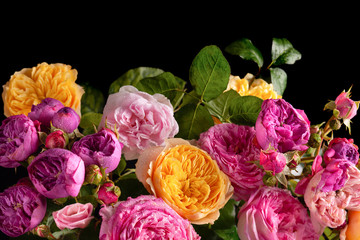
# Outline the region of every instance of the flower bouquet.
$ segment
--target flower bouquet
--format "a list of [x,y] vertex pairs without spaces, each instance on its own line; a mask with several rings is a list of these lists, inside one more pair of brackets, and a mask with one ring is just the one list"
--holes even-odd
[[242,239],[358,239],[360,214],[360,172],[357,166],[359,158],[358,148],[353,139],[335,137],[336,132],[344,125],[350,133],[351,119],[357,114],[358,104],[350,98],[350,90],[343,92],[325,105],[324,110],[329,111],[329,120],[322,123],[311,123],[305,111],[298,109],[282,98],[287,82],[287,74],[280,66],[284,64],[293,64],[302,57],[287,39],[273,38],[270,64],[265,68],[262,54],[249,39],[243,38],[232,43],[223,50],[257,64],[259,71],[242,77],[231,75],[230,65],[219,48],[213,45],[203,47],[190,65],[188,82],[158,68],[142,67],[128,70],[110,85],[107,100],[99,90],[88,84],[76,85],[77,71],[68,65],[42,63],[15,73],[3,87],[4,113],[6,117],[0,127],[0,166],[4,168],[25,168],[28,175],[0,194],[0,230],[8,236],[17,239]]

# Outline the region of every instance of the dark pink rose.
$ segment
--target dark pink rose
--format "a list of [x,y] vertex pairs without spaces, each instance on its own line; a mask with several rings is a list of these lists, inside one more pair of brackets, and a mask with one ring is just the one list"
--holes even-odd
[[234,198],[238,200],[245,200],[262,185],[263,187],[263,177],[265,173],[263,169],[259,168],[253,161],[259,161],[260,151],[255,141],[255,131],[253,127],[236,125],[232,123],[225,123],[216,125],[210,128],[205,132],[201,134],[198,143],[198,145],[210,155],[218,164],[220,168],[229,178],[234,189]]
[[37,190],[46,197],[51,199],[62,198],[70,196],[76,197],[77,196],[84,181],[85,175],[85,166],[83,160],[77,155],[66,149],[54,148],[53,149],[49,149],[39,154],[31,163],[27,168],[30,179]]
[[42,131],[48,131],[50,127],[50,123],[52,119],[54,114],[60,109],[64,107],[64,106],[59,100],[51,98],[44,98],[39,104],[35,105],[32,106],[31,111],[28,115],[28,117],[34,121],[39,121],[41,124]]
[[62,230],[66,228],[70,229],[81,228],[86,228],[90,222],[94,217],[92,215],[93,209],[93,205],[90,203],[83,204],[79,203],[73,203],[75,204],[68,205],[61,209],[57,211],[52,212],[53,217],[57,227]]
[[123,144],[119,142],[117,138],[115,133],[108,129],[104,128],[96,133],[88,135],[75,142],[72,147],[72,152],[80,156],[83,160],[86,166],[94,164],[104,168],[106,173],[112,172],[115,168],[116,169],[120,161],[122,152]]
[[47,148],[65,148],[67,142],[65,138],[64,134],[61,130],[57,130],[53,132],[52,132],[46,137],[45,146]]
[[101,185],[97,193],[97,197],[100,202],[106,205],[113,204],[117,202],[119,197],[121,193],[120,188],[117,186],[112,182],[106,182],[102,185]]
[[304,112],[296,109],[289,103],[282,99],[269,99],[263,101],[262,107],[257,119],[255,127],[257,140],[262,149],[266,150],[270,147],[273,147],[283,153],[292,150],[300,150],[302,151],[307,149],[306,143],[308,142],[310,135],[310,128],[309,121]]
[[53,126],[66,132],[67,133],[71,133],[77,128],[80,123],[80,117],[75,110],[69,107],[64,107],[60,109],[53,115],[53,117],[51,121]]
[[0,127],[0,166],[8,168],[12,168],[20,166],[20,162],[25,160],[32,154],[38,150],[39,142],[37,131],[34,125],[33,121],[24,115],[15,115],[7,118],[3,121]]
[[310,217],[308,216],[307,209],[295,198],[291,195],[290,191],[274,187],[260,187],[240,209],[238,215],[238,221],[237,228],[238,234],[241,240],[266,239],[285,239],[318,240],[320,235],[316,233],[312,225]]
[[301,179],[296,186],[295,191],[296,194],[300,195],[304,195],[308,184],[313,176],[318,172],[322,170],[323,168],[321,164],[322,164],[322,157],[319,155],[317,155],[314,160],[311,169],[311,174]]
[[41,222],[45,215],[46,211],[46,198],[43,196],[33,188],[25,185],[17,185],[9,188],[0,194],[0,230],[7,235],[11,237],[16,237],[21,235],[33,229]]
[[260,163],[266,171],[271,171],[273,174],[274,175],[281,172],[285,168],[286,164],[286,157],[281,153],[275,150],[269,150],[265,151],[261,151],[260,156]]
[[324,156],[324,160],[326,164],[334,160],[345,160],[351,162],[356,165],[358,163],[359,157],[358,146],[354,144],[354,140],[352,139],[340,138],[334,138],[329,144],[328,149],[325,151]]
[[124,240],[147,239],[151,239],[166,240],[170,239],[175,240],[199,240],[200,236],[195,231],[192,225],[187,219],[183,219],[178,213],[169,206],[160,198],[150,195],[144,195],[136,198],[129,198],[125,201],[118,202],[115,206],[105,206],[100,210],[100,214],[102,220],[99,237],[100,240]]
[[337,117],[344,119],[351,119],[357,114],[357,110],[358,108],[355,102],[349,98],[349,92],[343,92],[336,98],[335,102],[336,108],[339,112],[339,116]]

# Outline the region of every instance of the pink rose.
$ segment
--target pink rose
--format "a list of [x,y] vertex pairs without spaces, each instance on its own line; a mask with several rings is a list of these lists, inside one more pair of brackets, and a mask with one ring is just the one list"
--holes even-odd
[[234,198],[238,200],[247,200],[251,194],[257,190],[261,186],[263,186],[263,178],[265,171],[252,162],[259,160],[260,150],[254,141],[255,139],[255,131],[253,127],[236,125],[232,123],[225,123],[216,125],[210,128],[205,132],[201,134],[198,143],[198,145],[210,155],[216,161],[220,168],[229,178],[234,189]]
[[52,213],[55,222],[57,227],[62,230],[65,228],[71,229],[78,228],[83,228],[87,227],[90,222],[93,218],[92,214],[93,210],[93,205],[90,203],[83,204],[79,203],[75,203],[75,204],[68,205],[61,209]]
[[315,233],[306,209],[298,200],[291,195],[290,191],[274,187],[262,187],[250,197],[248,201],[240,208],[238,215],[238,222],[237,226],[238,234],[241,240],[266,239],[287,239],[318,240],[320,235]]
[[200,238],[189,221],[183,218],[178,214],[160,198],[157,198],[151,195],[144,195],[133,199],[129,197],[126,201],[122,201],[112,206],[103,207],[100,211],[100,215],[102,220],[99,237],[100,240],[118,240],[153,239],[194,240],[199,240]]
[[260,165],[262,165],[266,171],[271,171],[273,175],[282,172],[286,165],[286,157],[281,153],[275,150],[268,150],[266,151],[261,151],[260,156]]
[[63,131],[59,130],[55,130],[57,131],[52,132],[46,137],[45,146],[45,147],[49,149],[52,148],[65,148],[65,147],[67,144],[67,142],[64,135]]
[[[311,218],[317,232],[321,234],[326,226],[333,228],[336,228],[344,224],[346,217],[346,209],[351,210],[360,211],[360,172],[355,165],[349,163],[349,166],[345,169],[338,169],[342,174],[334,174],[334,178],[331,178],[331,175],[326,173],[333,171],[334,167],[330,165],[331,169],[328,171],[328,166],[324,169],[316,173],[307,186],[304,197],[305,202],[310,212]],[[343,185],[344,178],[340,176],[344,176],[343,171],[345,171],[346,179],[345,183]],[[333,185],[336,190],[329,190],[329,186]],[[324,184],[324,180],[328,180],[328,184]],[[323,189],[325,186],[325,192]],[[337,178],[338,182],[335,181]],[[343,186],[339,189],[337,188]]]
[[356,165],[358,163],[359,157],[358,146],[355,145],[353,139],[339,138],[335,138],[333,139],[332,139],[327,149],[324,154],[324,160],[326,164],[333,160],[341,160],[341,159],[352,162]]
[[163,94],[158,94],[150,95],[144,92],[138,91],[134,86],[122,86],[118,93],[110,94],[104,107],[103,116],[98,128],[101,129],[106,125],[113,130],[116,128],[119,135],[119,141],[124,144],[123,152],[126,160],[136,159],[142,150],[150,146],[156,146],[163,145],[165,139],[173,137],[178,133],[178,125],[173,115],[173,108],[169,100]]
[[322,157],[319,155],[317,155],[314,160],[311,169],[311,174],[301,179],[296,186],[295,191],[296,194],[300,195],[304,195],[308,184],[313,176],[318,172],[322,170],[324,168],[321,166],[322,162]]
[[337,97],[335,101],[336,109],[337,111],[338,109],[339,113],[338,117],[344,119],[351,119],[357,114],[357,110],[358,108],[355,102],[349,98],[350,93],[344,91]]

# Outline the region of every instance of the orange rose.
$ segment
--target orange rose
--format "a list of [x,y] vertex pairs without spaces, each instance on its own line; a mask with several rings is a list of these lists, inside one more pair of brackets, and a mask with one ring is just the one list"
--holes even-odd
[[346,231],[346,239],[349,240],[360,240],[360,211],[350,211],[349,209],[348,214],[348,223]]
[[52,64],[42,63],[32,68],[25,68],[11,76],[10,80],[3,86],[2,98],[4,103],[4,113],[6,117],[14,115],[24,114],[27,115],[31,110],[32,105],[35,105],[45,98],[50,97],[61,101],[65,106],[73,108],[80,116],[81,102],[81,98],[85,90],[75,83],[77,76],[77,70],[71,68],[71,66],[63,64]]
[[241,96],[245,96],[249,95],[258,97],[264,100],[267,99],[277,99],[282,98],[282,96],[277,94],[273,89],[273,85],[269,84],[265,81],[261,79],[257,79],[256,80],[254,75],[248,73],[243,79],[240,79],[240,77],[231,75],[229,81],[227,88],[227,90],[233,89],[234,90],[240,94]]
[[213,223],[219,216],[219,211],[226,203],[233,194],[233,188],[228,178],[219,168],[216,162],[204,151],[192,145],[187,141],[180,139],[168,139],[165,147],[152,147],[144,151],[140,156],[136,165],[136,174],[139,180],[151,194],[161,198],[180,215],[195,224],[202,224]]

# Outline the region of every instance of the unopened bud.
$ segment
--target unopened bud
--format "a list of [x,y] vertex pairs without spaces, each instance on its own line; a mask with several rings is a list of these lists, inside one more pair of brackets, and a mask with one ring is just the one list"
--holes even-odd
[[44,224],[41,224],[39,225],[31,231],[33,234],[43,238],[52,239],[57,239],[51,234],[50,227]]
[[96,165],[93,164],[86,167],[85,179],[84,184],[92,184],[99,185],[103,177],[100,167]]
[[315,133],[314,133],[310,135],[310,138],[308,142],[308,146],[312,147],[313,148],[317,148],[319,147],[321,142],[321,138],[319,134]]
[[112,181],[107,181],[109,182],[105,182],[102,186],[101,185],[97,193],[97,198],[100,203],[103,204],[107,205],[116,203],[118,201],[118,197],[121,195],[121,191],[119,187],[115,185]]
[[266,172],[266,173],[263,177],[263,183],[267,186],[275,186],[275,185],[277,182],[277,180],[275,176],[270,172]]
[[45,147],[49,149],[52,148],[65,148],[68,142],[68,138],[64,132],[60,130],[56,130],[56,131],[50,133],[46,138],[45,143]]
[[337,119],[330,121],[330,128],[333,130],[339,130],[341,127],[341,122]]

